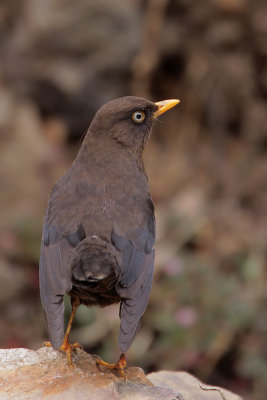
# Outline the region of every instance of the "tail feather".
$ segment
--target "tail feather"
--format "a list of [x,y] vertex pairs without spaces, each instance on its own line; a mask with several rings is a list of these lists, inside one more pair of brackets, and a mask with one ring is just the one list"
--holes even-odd
[[105,279],[108,276],[112,274],[118,275],[118,263],[116,250],[110,243],[96,235],[89,236],[82,240],[76,247],[71,261],[72,273],[72,281],[76,283],[79,282],[81,286],[87,285],[94,282]]

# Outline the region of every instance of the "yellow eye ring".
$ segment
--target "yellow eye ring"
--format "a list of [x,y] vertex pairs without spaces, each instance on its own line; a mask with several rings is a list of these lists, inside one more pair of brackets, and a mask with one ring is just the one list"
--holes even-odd
[[132,118],[134,122],[138,123],[142,123],[144,121],[145,117],[145,113],[142,111],[137,111],[133,113]]

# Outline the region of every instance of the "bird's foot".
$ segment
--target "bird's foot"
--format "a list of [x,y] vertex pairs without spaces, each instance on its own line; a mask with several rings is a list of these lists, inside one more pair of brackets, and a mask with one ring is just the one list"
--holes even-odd
[[99,366],[101,365],[107,368],[112,369],[116,369],[119,373],[121,377],[125,379],[126,382],[127,380],[127,376],[126,371],[127,365],[125,357],[124,353],[123,355],[122,353],[117,363],[116,364],[108,363],[104,361],[98,356],[96,356],[96,362],[97,366]]
[[74,366],[72,360],[72,353],[71,355],[72,350],[74,350],[78,348],[82,349],[82,346],[78,343],[71,344],[67,341],[64,340],[59,350],[65,352],[65,353],[67,357],[68,362],[68,366],[73,368]]
[[41,347],[52,347],[52,346],[51,342],[47,341],[46,341],[42,343]]
[[[78,343],[71,344],[67,341],[64,340],[59,350],[65,352],[68,362],[68,366],[73,367],[74,367],[73,363],[72,362],[72,357],[71,353],[73,349],[74,350],[78,348],[82,349],[82,346]],[[47,341],[45,342],[43,342],[41,347],[52,347],[52,346],[51,342]]]

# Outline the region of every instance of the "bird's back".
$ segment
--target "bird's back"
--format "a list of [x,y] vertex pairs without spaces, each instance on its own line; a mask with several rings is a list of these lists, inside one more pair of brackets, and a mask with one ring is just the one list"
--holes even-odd
[[[142,164],[138,164],[134,156],[126,150],[119,153],[109,145],[107,151],[103,155],[103,143],[99,150],[96,142],[91,149],[82,149],[75,162],[66,174],[60,178],[52,191],[48,207],[47,218],[47,224],[61,226],[65,233],[73,234],[82,222],[86,235],[97,235],[104,236],[110,241],[112,229],[116,227],[120,234],[131,237],[132,232],[148,223],[152,216],[151,199],[145,172]],[[84,161],[84,153],[86,153],[86,158]]]
[[147,184],[147,179],[142,165],[138,165],[135,158],[128,153],[121,152],[119,159],[114,157],[113,150],[109,145],[107,154],[103,155],[103,148],[98,150],[102,153],[99,158],[97,144],[86,150],[86,160],[83,160],[83,148],[77,159],[67,173],[61,177],[52,190],[47,212],[45,225],[50,232],[55,227],[59,236],[63,235],[68,245],[69,258],[63,267],[71,278],[71,287],[70,294],[79,296],[82,302],[88,305],[93,304],[106,305],[108,303],[120,301],[120,297],[114,287],[122,270],[120,255],[115,246],[112,237],[113,233],[127,240],[132,240],[144,229],[150,231],[153,235],[154,223],[153,208]]

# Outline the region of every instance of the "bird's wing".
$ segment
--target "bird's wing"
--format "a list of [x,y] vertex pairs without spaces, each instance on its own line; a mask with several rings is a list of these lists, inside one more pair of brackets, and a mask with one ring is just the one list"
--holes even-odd
[[123,353],[127,351],[136,333],[140,323],[141,318],[146,308],[152,284],[153,277],[154,255],[154,250],[153,248],[155,239],[154,234],[154,219],[153,217],[152,230],[146,227],[135,232],[133,239],[129,240],[125,239],[118,235],[113,230],[112,235],[112,241],[117,250],[121,252],[121,260],[122,272],[117,285],[116,290],[122,299],[120,312],[121,322],[119,340],[120,349]]
[[64,312],[63,295],[70,291],[72,285],[71,280],[70,261],[73,248],[77,243],[85,237],[85,234],[82,225],[79,225],[77,230],[74,234],[65,235],[63,229],[54,225],[50,227],[45,217],[43,232],[40,261],[39,276],[41,300],[45,311],[45,315],[47,323],[50,341],[55,349],[61,346],[64,336]]

